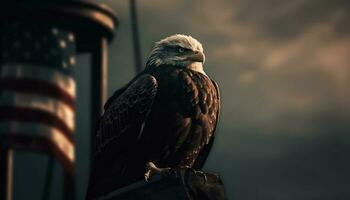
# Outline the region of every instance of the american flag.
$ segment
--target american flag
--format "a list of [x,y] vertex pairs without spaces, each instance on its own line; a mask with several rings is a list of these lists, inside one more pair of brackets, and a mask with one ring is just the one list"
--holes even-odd
[[47,26],[40,24],[13,23],[15,24],[9,24],[2,30],[1,47],[0,86],[0,134],[14,134],[45,138],[49,140],[55,147],[65,160],[72,164],[74,163],[74,147],[73,134],[75,127],[75,109],[76,85],[72,74],[75,63],[75,39],[73,34],[55,27]]

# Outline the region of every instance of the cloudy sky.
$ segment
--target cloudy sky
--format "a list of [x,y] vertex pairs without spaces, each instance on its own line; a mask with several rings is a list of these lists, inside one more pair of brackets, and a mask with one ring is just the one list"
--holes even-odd
[[[343,199],[349,198],[350,174],[347,169],[350,165],[350,160],[347,154],[350,152],[349,120],[350,114],[350,94],[348,88],[350,81],[350,37],[349,33],[350,5],[349,1],[305,0],[284,1],[278,0],[266,0],[262,1],[242,0],[195,1],[181,0],[173,1],[150,0],[138,1],[141,43],[144,62],[154,42],[166,36],[176,33],[190,34],[203,43],[207,59],[205,67],[209,75],[219,83],[222,95],[222,112],[217,141],[205,169],[220,172],[225,183],[229,199],[328,199],[336,197]],[[125,83],[134,75],[129,15],[127,1],[103,1],[115,9],[119,14],[120,24],[116,39],[111,47],[109,91],[111,92]]]
[[[203,0],[150,0],[138,2],[141,44],[144,64],[154,42],[174,33],[189,34],[201,41],[204,47],[207,60],[205,66],[206,73],[218,82],[222,92],[222,110],[216,143],[205,168],[206,170],[219,172],[223,178],[229,199],[253,200],[336,199],[350,199],[350,170],[350,134],[350,94],[348,88],[350,84],[350,36],[349,32],[350,8],[350,1],[342,0],[263,0],[219,0],[215,1]],[[109,81],[109,94],[126,83],[135,75],[132,50],[132,43],[128,1],[124,0],[102,0],[118,12],[120,24],[116,32],[116,38],[110,46]],[[83,101],[89,89],[86,85],[89,75],[78,77],[78,112],[77,120],[78,164],[78,200],[84,197],[88,171],[87,162],[88,139],[87,134],[88,115],[86,114],[89,102]],[[77,71],[89,65],[87,57],[83,56],[79,59]]]

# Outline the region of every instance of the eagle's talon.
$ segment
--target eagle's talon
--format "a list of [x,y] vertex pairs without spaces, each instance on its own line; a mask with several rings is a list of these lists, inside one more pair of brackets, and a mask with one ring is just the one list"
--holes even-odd
[[144,178],[146,182],[149,182],[150,175],[150,171],[148,171],[144,174]]
[[203,184],[206,184],[208,180],[206,174],[204,172],[195,170],[196,169],[191,168],[190,170],[194,173],[192,174],[198,175],[196,174],[200,174],[203,178],[204,182],[203,180]]
[[151,179],[154,174],[158,174],[162,176],[165,176],[169,174],[171,170],[171,168],[159,168],[152,162],[147,162],[146,165],[146,171],[144,175],[145,180],[147,183]]
[[207,182],[207,177],[205,173],[201,171],[196,171],[196,173],[198,173],[203,176],[204,182],[203,184],[206,184]]

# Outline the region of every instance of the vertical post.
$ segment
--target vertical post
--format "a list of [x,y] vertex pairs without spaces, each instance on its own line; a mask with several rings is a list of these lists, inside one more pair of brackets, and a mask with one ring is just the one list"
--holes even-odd
[[6,143],[2,141],[2,145],[0,148],[0,200],[12,200],[12,196],[13,176],[13,149],[10,149]]
[[75,181],[74,176],[66,171],[64,173],[64,193],[63,191],[64,196],[64,200],[74,200],[75,198]]
[[107,83],[108,63],[108,59],[107,55],[108,47],[107,38],[102,37],[94,47],[92,50],[91,56],[91,118],[90,116],[91,122],[91,143],[90,141],[91,147],[91,159],[92,157],[92,153],[94,146],[94,141],[96,128],[98,120],[103,112],[103,108],[104,104],[107,99]]
[[136,0],[130,0],[130,13],[132,30],[133,44],[134,56],[136,73],[140,73],[142,70],[142,65],[141,52],[139,38],[138,22],[137,13]]

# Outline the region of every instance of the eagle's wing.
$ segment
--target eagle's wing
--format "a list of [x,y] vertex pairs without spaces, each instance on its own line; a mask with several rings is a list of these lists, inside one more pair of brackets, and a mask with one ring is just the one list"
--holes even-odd
[[[115,99],[108,100],[108,104],[104,113],[99,122],[95,142],[96,142],[95,155],[104,150],[106,146],[113,141],[118,140],[123,140],[119,142],[125,144],[131,145],[136,143],[135,142],[142,134],[144,123],[152,107],[157,91],[158,85],[156,79],[151,75],[145,74],[140,76],[136,79],[123,90],[117,96],[113,95]],[[122,147],[122,144],[119,146]]]
[[87,199],[93,198],[111,191],[116,188],[126,185],[139,179],[144,174],[144,165],[140,164],[140,159],[134,159],[140,152],[140,137],[143,131],[144,124],[150,112],[157,93],[158,84],[154,76],[147,74],[141,74],[120,90],[116,91],[113,96],[109,99],[105,106],[105,111],[98,124],[95,139],[95,145],[93,161],[91,168],[90,179],[87,194]]
[[212,80],[211,81],[215,88],[213,88],[215,91],[215,95],[216,97],[212,103],[211,107],[216,107],[216,109],[208,109],[213,113],[209,113],[209,115],[215,115],[215,122],[210,140],[209,140],[208,144],[204,145],[197,158],[193,166],[194,169],[199,170],[203,167],[212,147],[215,137],[215,133],[218,121],[220,109],[220,93],[219,88],[216,82]]

